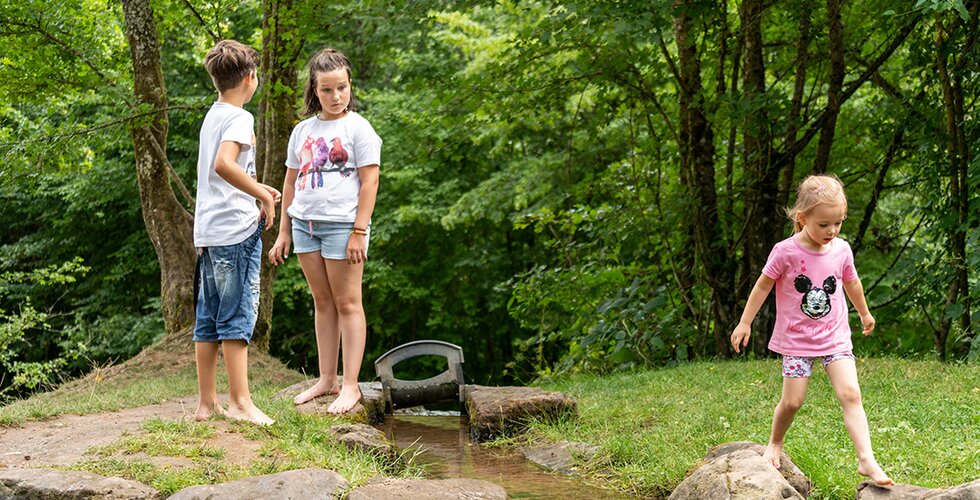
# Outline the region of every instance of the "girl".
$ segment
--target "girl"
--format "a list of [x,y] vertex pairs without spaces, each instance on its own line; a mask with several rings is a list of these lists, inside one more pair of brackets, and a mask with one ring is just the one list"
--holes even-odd
[[[316,335],[320,378],[315,385],[295,397],[294,404],[302,404],[320,395],[339,394],[328,408],[329,413],[343,413],[352,409],[362,398],[357,381],[366,341],[366,322],[361,300],[362,271],[367,255],[371,218],[378,188],[381,140],[367,121],[355,112],[356,101],[351,90],[351,64],[345,55],[329,47],[315,55],[309,64],[309,77],[304,91],[305,114],[313,116],[296,125],[289,140],[282,200],[282,215],[278,238],[269,253],[270,261],[277,266],[287,259],[291,240],[314,300]],[[341,342],[343,346],[343,382],[337,385],[338,358]]]
[[847,212],[847,202],[842,184],[835,176],[810,176],[799,185],[796,205],[787,212],[794,225],[794,235],[776,244],[749,297],[739,323],[731,335],[731,343],[736,352],[748,344],[752,321],[775,283],[777,314],[769,349],[782,355],[783,386],[781,399],[775,409],[770,439],[763,457],[778,469],[786,432],[803,402],[814,360],[822,363],[843,409],[844,423],[857,453],[859,473],[870,478],[879,485],[895,484],[881,469],[873,455],[866,415],[862,404],[847,320],[848,310],[841,287],[859,314],[865,336],[875,329],[875,320],[868,309],[862,285],[854,266],[852,252],[847,242],[837,237]]

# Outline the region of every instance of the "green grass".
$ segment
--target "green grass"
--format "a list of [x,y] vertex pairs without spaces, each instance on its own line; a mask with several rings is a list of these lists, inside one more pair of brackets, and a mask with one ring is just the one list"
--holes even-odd
[[[643,496],[661,496],[672,490],[711,447],[725,442],[747,440],[765,444],[768,440],[773,408],[778,401],[782,382],[777,360],[740,362],[703,362],[680,365],[674,368],[600,376],[582,375],[541,385],[543,389],[566,392],[577,398],[580,418],[561,422],[535,423],[527,439],[584,441],[602,447],[598,462],[593,463],[593,475],[615,483],[621,489]],[[948,487],[980,478],[980,366],[894,359],[858,360],[859,377],[876,456],[883,467],[896,481],[928,487]],[[814,483],[813,498],[853,498],[856,487],[864,478],[857,474],[853,447],[844,428],[839,405],[823,370],[815,370],[805,402],[787,436],[785,450]]]

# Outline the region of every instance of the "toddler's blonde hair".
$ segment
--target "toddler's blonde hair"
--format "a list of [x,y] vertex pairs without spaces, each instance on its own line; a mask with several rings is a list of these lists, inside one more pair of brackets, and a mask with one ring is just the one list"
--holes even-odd
[[806,215],[819,205],[841,206],[846,218],[847,208],[847,201],[842,182],[835,175],[811,175],[804,179],[798,186],[796,204],[786,210],[787,217],[794,222],[794,233],[802,231],[803,227],[799,219],[799,215]]

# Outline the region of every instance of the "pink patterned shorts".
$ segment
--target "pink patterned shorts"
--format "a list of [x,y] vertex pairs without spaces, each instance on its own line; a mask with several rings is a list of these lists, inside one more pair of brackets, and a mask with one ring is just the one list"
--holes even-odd
[[782,370],[783,376],[789,378],[808,378],[811,376],[813,363],[817,360],[821,361],[824,367],[835,361],[843,359],[855,359],[851,351],[850,351],[823,356],[809,357],[803,357],[783,355]]

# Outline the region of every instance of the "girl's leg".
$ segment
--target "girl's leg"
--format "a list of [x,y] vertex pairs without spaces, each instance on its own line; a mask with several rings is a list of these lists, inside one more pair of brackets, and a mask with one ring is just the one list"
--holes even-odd
[[229,406],[226,415],[233,419],[249,421],[261,425],[271,425],[274,421],[255,406],[251,398],[248,382],[248,343],[243,340],[223,340],[222,347],[227,371],[229,387]]
[[295,397],[293,402],[298,405],[322,395],[337,393],[338,356],[340,345],[340,335],[337,311],[329,285],[326,265],[319,252],[296,253],[314,300],[315,310],[315,327],[320,377],[317,383]]
[[775,409],[773,419],[770,439],[763,457],[776,468],[780,467],[780,456],[784,443],[785,435],[794,419],[796,414],[804,402],[807,390],[809,378],[805,377],[784,377],[781,398]]
[[363,264],[349,264],[345,261],[325,259],[330,287],[338,315],[343,348],[343,380],[342,387],[337,399],[328,408],[329,413],[344,413],[353,408],[361,398],[357,380],[362,361],[366,340],[366,321],[361,298],[361,289]]
[[206,420],[214,414],[223,415],[225,413],[218,400],[216,389],[216,377],[219,342],[195,342],[195,355],[199,387],[199,404],[194,417],[198,421]]
[[854,358],[844,358],[832,362],[824,367],[842,407],[844,423],[852,441],[859,461],[858,472],[863,475],[869,477],[879,485],[892,485],[896,484],[883,471],[875,459],[871,444],[867,420],[858,383]]

